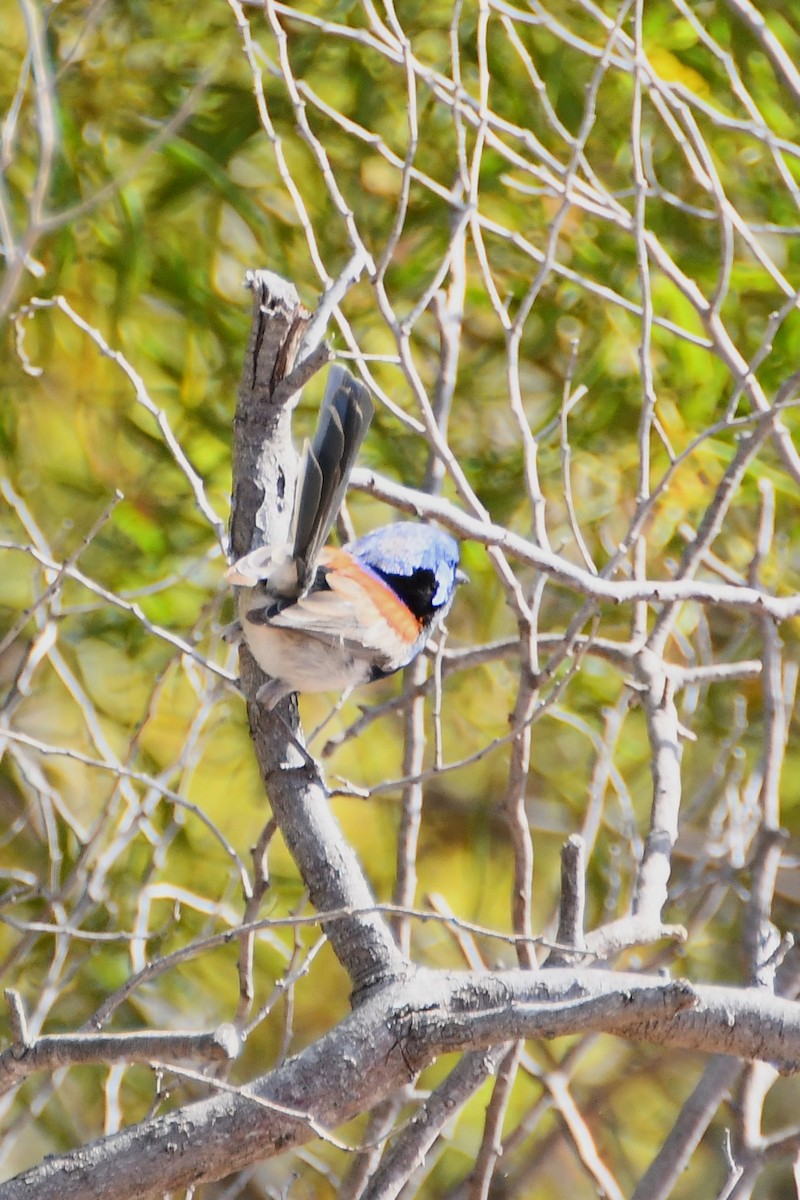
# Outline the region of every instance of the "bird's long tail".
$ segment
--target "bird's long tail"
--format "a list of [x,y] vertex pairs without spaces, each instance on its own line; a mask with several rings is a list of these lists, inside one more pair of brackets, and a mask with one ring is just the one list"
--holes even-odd
[[326,540],[343,501],[350,473],[374,412],[374,407],[366,387],[341,366],[334,366],[330,370],[316,431],[311,442],[306,444],[300,466],[293,519],[293,557],[296,563],[301,592],[305,591],[312,581],[319,553]]

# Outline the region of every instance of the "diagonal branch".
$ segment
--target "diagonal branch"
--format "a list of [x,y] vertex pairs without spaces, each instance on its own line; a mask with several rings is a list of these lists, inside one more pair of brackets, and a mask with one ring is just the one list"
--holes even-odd
[[[253,699],[264,678],[244,644],[240,651],[242,689],[248,700],[248,718],[258,765],[278,825],[317,910],[352,908],[361,914],[323,926],[335,952],[351,978],[355,995],[374,984],[405,975],[410,969],[382,916],[368,910],[375,902],[357,858],[343,836],[329,808],[326,786],[318,767],[303,759],[287,738],[287,721],[296,735],[298,724],[296,706],[282,705],[283,717],[269,712]],[[280,386],[293,370],[296,355],[312,316],[301,307],[295,287],[269,271],[253,271],[247,278],[253,293],[253,322],[242,374],[234,426],[233,491],[231,542],[234,559],[259,545],[287,541],[294,494],[297,464],[291,437],[291,416],[298,395]]]

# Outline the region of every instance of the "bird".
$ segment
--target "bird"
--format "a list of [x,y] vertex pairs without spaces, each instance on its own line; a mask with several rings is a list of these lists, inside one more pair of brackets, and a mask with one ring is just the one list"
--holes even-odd
[[243,636],[256,662],[270,679],[258,689],[256,699],[270,710],[291,693],[341,691],[389,676],[412,662],[450,611],[457,584],[467,581],[459,566],[460,545],[449,533],[420,522],[399,521],[376,529],[340,547],[325,544],[342,503],[355,460],[375,410],[367,388],[338,364],[330,369],[317,428],[311,443],[306,443],[299,468],[289,543],[257,548],[234,563],[226,572],[227,582],[239,589],[238,610]]

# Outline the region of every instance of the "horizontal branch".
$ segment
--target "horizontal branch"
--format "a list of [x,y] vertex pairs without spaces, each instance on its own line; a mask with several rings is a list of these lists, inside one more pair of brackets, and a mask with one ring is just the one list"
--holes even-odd
[[0,1096],[12,1089],[33,1073],[89,1064],[174,1063],[181,1061],[226,1062],[236,1057],[239,1049],[238,1037],[233,1025],[224,1025],[211,1033],[150,1031],[99,1034],[79,1033],[41,1036],[24,1043],[16,1042],[0,1053]]
[[415,516],[435,519],[460,538],[498,547],[512,557],[543,572],[555,582],[591,599],[616,605],[638,601],[659,604],[692,601],[770,616],[779,622],[800,615],[800,594],[778,598],[754,587],[695,580],[612,580],[593,574],[564,558],[501,526],[466,514],[448,501],[387,480],[367,469],[357,468],[351,474],[351,488],[363,491]]
[[0,1187],[0,1200],[130,1200],[219,1178],[302,1143],[355,1117],[403,1086],[442,1053],[479,1049],[519,1038],[548,1038],[590,1032],[605,1032],[665,1046],[777,1061],[785,1071],[800,1066],[800,1004],[777,998],[762,990],[701,986],[626,973],[560,968],[533,973],[519,970],[491,974],[421,971],[412,979],[390,985],[371,995],[333,1030],[262,1079],[236,1093],[228,1091],[102,1139],[71,1154],[54,1156]]

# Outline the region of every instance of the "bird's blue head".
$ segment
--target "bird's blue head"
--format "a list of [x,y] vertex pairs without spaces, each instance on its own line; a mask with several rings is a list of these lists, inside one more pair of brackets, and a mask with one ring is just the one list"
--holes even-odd
[[425,625],[447,611],[452,601],[456,584],[466,578],[458,568],[460,550],[457,541],[448,534],[434,527],[414,522],[400,522],[373,530],[345,548],[363,565],[382,578],[408,606]]

